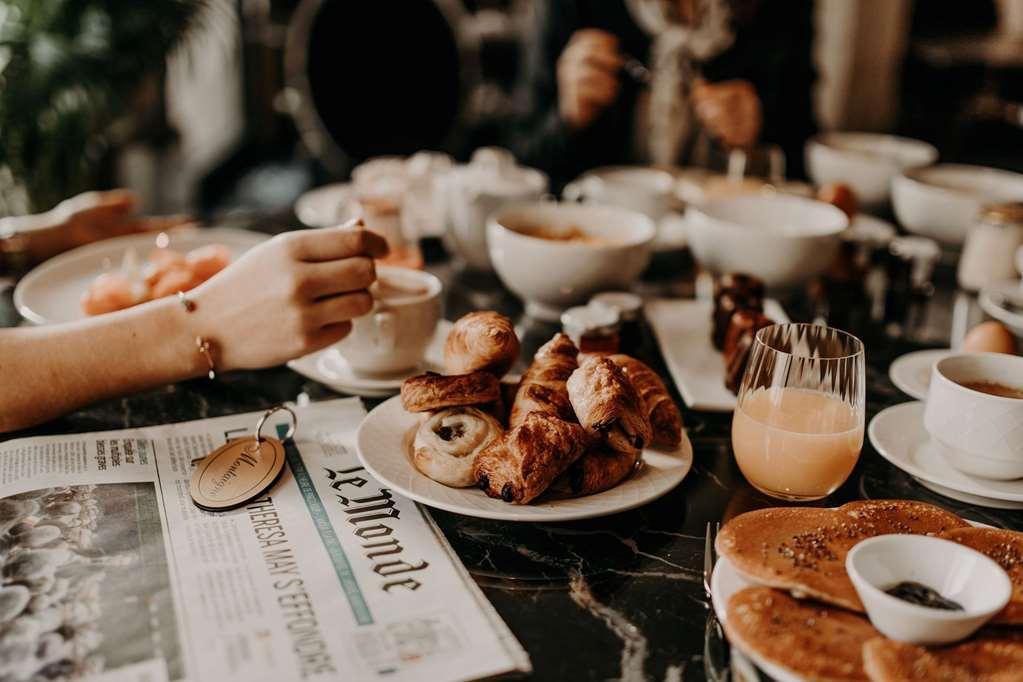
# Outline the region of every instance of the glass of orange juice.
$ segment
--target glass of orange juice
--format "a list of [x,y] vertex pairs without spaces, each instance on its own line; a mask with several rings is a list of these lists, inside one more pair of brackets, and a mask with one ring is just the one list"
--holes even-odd
[[764,328],[757,333],[740,389],[732,426],[732,444],[738,466],[752,486],[770,496],[791,501],[809,501],[823,498],[835,491],[848,477],[857,462],[863,444],[865,411],[865,356],[862,342],[848,333],[824,326],[804,324],[783,324]]

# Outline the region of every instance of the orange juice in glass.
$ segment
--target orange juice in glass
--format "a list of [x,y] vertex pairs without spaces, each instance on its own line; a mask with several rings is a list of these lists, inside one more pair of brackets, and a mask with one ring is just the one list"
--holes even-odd
[[732,427],[732,444],[738,466],[752,485],[770,496],[791,501],[806,501],[820,499],[832,493],[846,480],[856,464],[863,444],[865,399],[865,370],[863,345],[858,339],[842,331],[818,325],[785,324],[764,328],[757,334],[740,390]]

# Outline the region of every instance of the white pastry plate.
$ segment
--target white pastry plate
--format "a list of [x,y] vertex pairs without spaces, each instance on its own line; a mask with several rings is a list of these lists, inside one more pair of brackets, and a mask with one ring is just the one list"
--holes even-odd
[[[720,557],[715,565],[711,580],[711,596],[713,608],[719,622],[723,625],[727,622],[727,604],[731,597],[736,593],[742,590],[757,585],[741,575],[727,557]],[[731,642],[732,646],[737,648],[744,655],[754,662],[758,668],[778,682],[804,682],[806,678],[777,664],[765,659],[754,651],[735,642]],[[967,521],[970,525],[979,526],[985,525]]]
[[349,217],[350,207],[348,201],[351,196],[351,183],[332,183],[305,192],[296,201],[294,207],[295,214],[301,222],[307,226],[316,228],[333,226],[341,223]]
[[982,309],[990,316],[1006,325],[1018,336],[1023,336],[1023,283],[1019,280],[1009,280],[996,283],[982,289],[978,297],[978,301]]
[[[73,321],[85,317],[80,307],[80,298],[98,274],[119,268],[128,249],[135,249],[140,262],[145,262],[151,249],[156,248],[157,233],[144,233],[108,239],[74,249],[40,264],[19,281],[14,293],[14,302],[20,314],[34,324],[47,324]],[[256,232],[231,228],[190,228],[168,231],[169,247],[181,251],[186,251],[210,244],[223,244],[231,248],[235,259],[252,247],[268,239],[267,235]]]
[[[720,412],[730,412],[736,407],[736,397],[725,386],[725,361],[723,355],[713,347],[711,339],[713,302],[709,300],[677,299],[656,299],[645,304],[645,315],[654,332],[666,364],[685,403],[692,409]],[[778,302],[767,298],[764,303],[764,313],[777,323],[789,322],[788,317]]]
[[412,465],[408,450],[409,436],[420,420],[417,415],[405,412],[397,395],[369,412],[357,434],[358,455],[362,463],[371,474],[388,488],[425,505],[468,516],[509,521],[538,522],[560,522],[605,516],[639,507],[661,497],[680,484],[691,468],[693,454],[691,445],[685,434],[678,450],[671,453],[650,449],[643,451],[643,466],[620,484],[609,490],[585,497],[544,501],[526,505],[515,505],[491,498],[477,488],[451,488],[436,482],[422,474]]
[[367,375],[356,372],[334,346],[330,347],[288,362],[287,366],[294,371],[310,379],[318,382],[338,392],[370,398],[388,397],[399,392],[402,384],[406,379],[428,371],[442,372],[444,343],[453,325],[450,321],[442,320],[438,323],[434,337],[426,351],[423,363],[414,369],[399,374],[385,375]]
[[875,449],[893,465],[911,475],[922,485],[944,496],[970,504],[1001,509],[1023,509],[1023,479],[1012,481],[998,481],[971,476],[956,469],[944,458],[938,445],[933,443],[923,424],[924,402],[910,402],[887,408],[872,418],[868,428],[868,436]]
[[954,352],[947,349],[933,349],[912,352],[901,356],[893,361],[889,369],[889,377],[894,385],[912,398],[919,400],[925,400],[929,389],[933,365]]

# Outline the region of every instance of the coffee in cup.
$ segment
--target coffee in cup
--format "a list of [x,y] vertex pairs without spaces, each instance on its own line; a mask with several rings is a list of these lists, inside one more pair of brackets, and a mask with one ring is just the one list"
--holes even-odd
[[422,363],[426,350],[433,338],[441,313],[441,281],[429,273],[400,267],[377,266],[377,281],[369,289],[375,300],[374,309],[368,314],[354,320],[352,332],[335,346],[355,373],[370,375],[390,375],[412,370]]
[[998,480],[1023,479],[1023,389],[1023,357],[997,353],[965,353],[950,356],[939,361],[934,366],[924,414],[924,425],[933,440],[940,445],[947,461],[956,468],[968,474]]

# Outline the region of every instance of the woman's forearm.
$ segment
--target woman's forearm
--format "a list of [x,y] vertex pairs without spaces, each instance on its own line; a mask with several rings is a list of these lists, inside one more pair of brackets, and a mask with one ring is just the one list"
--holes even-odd
[[201,375],[209,368],[196,346],[197,319],[187,313],[176,298],[165,298],[119,312],[77,322],[45,327],[0,330],[0,433],[25,428],[95,401],[134,392]]

